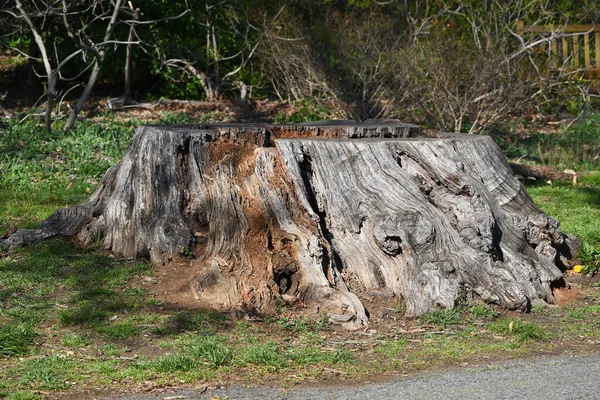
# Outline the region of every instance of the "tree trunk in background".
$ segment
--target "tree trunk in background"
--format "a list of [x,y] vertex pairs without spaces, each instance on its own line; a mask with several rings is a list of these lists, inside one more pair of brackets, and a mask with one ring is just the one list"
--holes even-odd
[[47,100],[44,119],[45,123],[45,127],[47,132],[51,132],[52,128],[52,112],[54,108],[55,100],[57,93],[57,89],[56,89],[58,78],[58,70],[51,70],[47,78],[46,99]]
[[331,321],[349,326],[366,325],[370,309],[384,303],[405,304],[407,316],[417,316],[438,307],[447,307],[479,300],[525,311],[534,302],[554,302],[552,289],[562,282],[562,270],[573,259],[576,239],[558,231],[558,222],[537,209],[510,169],[499,147],[487,136],[444,134],[421,135],[415,126],[389,121],[373,121],[363,124],[337,121],[298,125],[234,125],[140,126],[124,158],[109,170],[93,195],[80,206],[58,210],[37,230],[19,230],[4,242],[9,246],[56,235],[72,236],[84,246],[103,239],[105,247],[121,258],[149,257],[155,265],[183,259],[182,254],[195,255],[189,262],[197,273],[190,283],[201,306],[271,313],[279,301],[306,306],[305,311],[328,315]]
[[220,99],[221,93],[221,85],[218,79],[209,77],[209,75],[202,71],[197,69],[194,65],[188,64],[186,68],[192,75],[198,79],[205,93],[207,101],[215,101]]
[[65,125],[64,130],[68,130],[72,128],[76,121],[79,114],[83,108],[92,92],[101,70],[101,65],[103,62],[105,54],[103,50],[102,50],[94,63],[93,67],[87,82],[81,95],[78,99],[73,105],[66,124]]
[[[125,106],[132,103],[131,85],[131,69],[132,47],[132,43],[134,39],[135,27],[135,22],[130,25],[126,48],[126,58],[124,72],[124,95],[123,97]],[[133,15],[133,21],[139,21],[141,12],[139,8],[135,8]]]

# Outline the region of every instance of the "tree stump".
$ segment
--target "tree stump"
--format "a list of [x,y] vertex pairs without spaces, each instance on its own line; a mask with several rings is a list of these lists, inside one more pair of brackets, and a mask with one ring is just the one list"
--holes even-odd
[[515,177],[500,150],[490,137],[441,133],[421,134],[416,126],[385,120],[356,124],[345,120],[292,125],[212,124],[139,127],[123,159],[107,171],[99,187],[84,204],[56,211],[38,230],[19,230],[3,242],[7,247],[59,235],[72,237],[84,247],[102,239],[106,249],[124,258],[148,257],[154,264],[164,264],[188,255],[196,276],[189,282],[200,305],[220,309],[240,309],[261,313],[272,313],[278,302],[304,305],[306,310],[327,315],[331,321],[350,326],[366,324],[374,298],[405,304],[407,316],[417,316],[439,307],[447,308],[477,299],[512,309],[527,310],[533,301],[553,303],[553,288],[562,282],[562,272],[573,258],[577,239],[558,231],[559,222],[539,211]]

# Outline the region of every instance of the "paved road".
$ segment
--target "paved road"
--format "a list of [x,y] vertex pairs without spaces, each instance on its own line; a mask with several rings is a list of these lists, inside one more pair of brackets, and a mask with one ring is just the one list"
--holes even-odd
[[561,358],[550,358],[538,360],[519,361],[480,367],[418,375],[382,383],[353,386],[349,383],[343,387],[312,387],[294,386],[286,388],[230,386],[226,388],[206,391],[203,395],[193,391],[180,391],[140,397],[134,396],[116,397],[120,399],[137,400],[194,400],[219,398],[233,400],[258,399],[262,400],[327,399],[362,399],[374,400],[407,399],[413,400],[428,399],[520,399],[542,400],[600,399],[600,355]]

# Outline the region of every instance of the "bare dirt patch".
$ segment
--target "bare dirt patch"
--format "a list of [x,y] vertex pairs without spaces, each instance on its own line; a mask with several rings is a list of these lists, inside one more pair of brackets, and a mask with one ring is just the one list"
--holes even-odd
[[581,297],[581,289],[576,285],[569,285],[569,287],[557,288],[553,290],[553,294],[555,299],[555,304],[558,306],[562,306],[574,303]]
[[183,309],[187,309],[192,310],[201,308],[192,288],[191,284],[194,280],[197,271],[189,260],[177,260],[158,267],[157,266],[156,273],[157,284],[156,287],[156,299],[168,306]]

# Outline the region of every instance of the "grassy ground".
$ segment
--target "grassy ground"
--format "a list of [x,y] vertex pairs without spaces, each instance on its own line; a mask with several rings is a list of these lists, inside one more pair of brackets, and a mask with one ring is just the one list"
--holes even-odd
[[[221,382],[253,382],[276,381],[290,384],[338,379],[358,380],[466,364],[473,365],[503,359],[544,354],[596,351],[600,340],[600,288],[595,286],[596,278],[577,274],[566,275],[578,294],[572,303],[558,307],[534,308],[529,315],[500,311],[480,305],[431,313],[417,320],[404,320],[400,306],[378,321],[375,317],[368,331],[340,332],[324,322],[285,312],[253,322],[239,316],[208,311],[178,309],[162,303],[157,295],[154,269],[145,262],[114,259],[100,248],[80,249],[60,238],[0,255],[0,398],[17,399],[53,398],[66,391],[73,398],[85,398],[121,390],[148,390],[177,385],[200,387]],[[101,122],[80,124],[75,131],[48,136],[33,123],[8,123],[0,133],[0,234],[14,227],[34,227],[57,208],[78,203],[93,190],[106,168],[121,157],[133,132],[134,123],[105,117]],[[564,183],[529,185],[528,190],[539,206],[561,221],[564,231],[578,235],[584,244],[583,262],[590,273],[600,258],[600,173],[583,177],[577,187]],[[560,168],[600,169],[593,159],[575,150]],[[572,131],[567,131],[559,139],[571,143]],[[183,118],[177,115],[164,114],[166,122]]]
[[581,242],[579,257],[584,267],[584,272],[593,273],[600,269],[600,172],[596,172],[582,179],[575,188],[568,182],[558,182],[551,185],[544,184],[540,185],[530,185],[527,190],[538,206],[548,214],[553,216],[561,222],[561,230],[578,236]]

